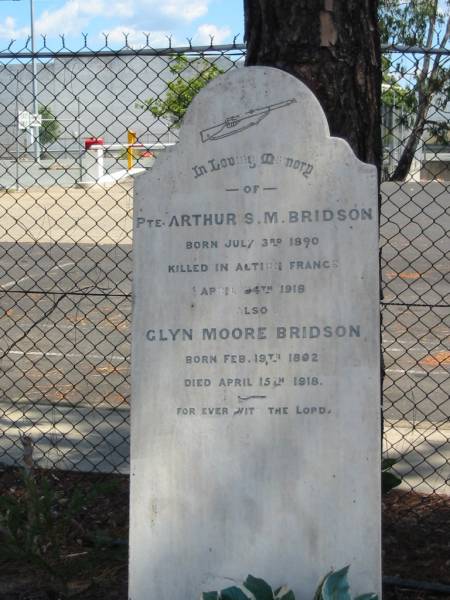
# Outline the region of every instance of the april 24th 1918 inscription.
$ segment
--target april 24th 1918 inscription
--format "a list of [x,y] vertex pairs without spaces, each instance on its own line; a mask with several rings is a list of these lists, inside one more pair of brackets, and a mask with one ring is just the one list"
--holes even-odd
[[[133,324],[132,502],[130,598],[143,600],[150,592],[157,598],[198,597],[201,590],[214,589],[217,575],[239,578],[253,571],[281,583],[288,582],[301,596],[310,596],[320,577],[336,565],[336,551],[342,564],[352,564],[355,591],[379,588],[379,518],[366,520],[368,511],[376,514],[379,429],[378,375],[377,170],[356,160],[345,142],[329,137],[326,121],[316,99],[299,81],[274,69],[252,68],[216,80],[194,101],[182,129],[180,146],[161,155],[153,172],[138,179],[135,188],[134,236],[135,274],[135,308]],[[350,509],[336,517],[330,538],[329,494],[322,495],[321,486]],[[355,461],[355,448],[359,458],[349,475],[342,470],[346,461]],[[174,561],[184,565],[175,578],[169,568]],[[361,519],[361,533],[349,533]],[[344,553],[335,543],[345,536]],[[374,544],[367,550],[367,537],[374,536]],[[362,498],[370,488],[373,499]],[[267,551],[277,547],[277,557]]]

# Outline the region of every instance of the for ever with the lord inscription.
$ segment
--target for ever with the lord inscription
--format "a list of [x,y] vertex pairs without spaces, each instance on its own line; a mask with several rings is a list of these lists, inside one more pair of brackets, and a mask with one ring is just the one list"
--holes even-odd
[[300,598],[311,598],[319,579],[330,570],[350,563],[353,592],[380,591],[380,474],[377,173],[374,167],[358,162],[346,142],[330,137],[324,114],[313,94],[299,81],[277,69],[244,68],[216,79],[196,97],[186,116],[178,146],[160,156],[153,171],[136,179],[134,214],[134,305],[133,328],[130,595],[131,600],[197,598],[201,593],[254,573],[276,584],[288,583]]

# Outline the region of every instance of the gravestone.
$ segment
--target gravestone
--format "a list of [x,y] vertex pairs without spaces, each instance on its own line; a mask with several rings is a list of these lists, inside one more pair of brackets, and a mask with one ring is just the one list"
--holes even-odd
[[324,114],[315,96],[298,79],[276,69],[251,66],[219,77],[200,93],[190,107],[180,132],[180,143],[159,157],[153,169],[136,180],[134,214],[134,314],[133,318],[130,585],[130,600],[198,598],[201,592],[214,590],[244,579],[249,572],[275,585],[288,584],[300,598],[310,599],[320,579],[329,571],[349,564],[353,593],[380,592],[380,443],[377,170],[357,160],[346,141],[330,137]]

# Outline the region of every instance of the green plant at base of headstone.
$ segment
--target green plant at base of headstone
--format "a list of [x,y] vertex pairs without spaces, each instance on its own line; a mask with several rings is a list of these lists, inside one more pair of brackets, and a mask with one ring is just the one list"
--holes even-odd
[[288,587],[284,586],[274,591],[269,584],[262,579],[256,578],[251,575],[248,575],[242,586],[232,586],[218,591],[203,593],[200,600],[247,600],[251,599],[258,600],[295,600],[294,594]]
[[[350,592],[350,586],[348,580],[349,565],[337,571],[331,572],[327,575],[319,586],[314,597],[314,600],[352,600]],[[353,600],[374,600],[378,600],[378,595],[371,593],[357,596]]]
[[[242,586],[233,586],[217,591],[202,593],[200,600],[295,600],[295,595],[286,585],[273,591],[270,585],[264,580],[248,575]],[[352,600],[348,578],[349,565],[338,571],[329,573],[323,580],[315,593],[314,600]],[[378,596],[372,593],[368,593],[354,598],[353,600],[378,600]]]
[[399,461],[395,459],[386,458],[382,460],[382,493],[385,494],[401,484],[401,478],[389,470]]

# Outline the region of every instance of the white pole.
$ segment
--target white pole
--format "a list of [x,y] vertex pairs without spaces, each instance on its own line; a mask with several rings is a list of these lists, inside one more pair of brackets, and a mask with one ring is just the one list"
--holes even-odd
[[[33,107],[33,112],[35,119],[38,114],[37,81],[37,70],[35,58],[36,57],[32,56],[32,85]],[[40,158],[39,127],[32,126],[30,129],[30,136],[31,146],[34,145],[35,151],[35,157],[38,162]],[[31,51],[34,56],[35,50],[34,20],[34,0],[30,0],[30,24],[31,46]]]

